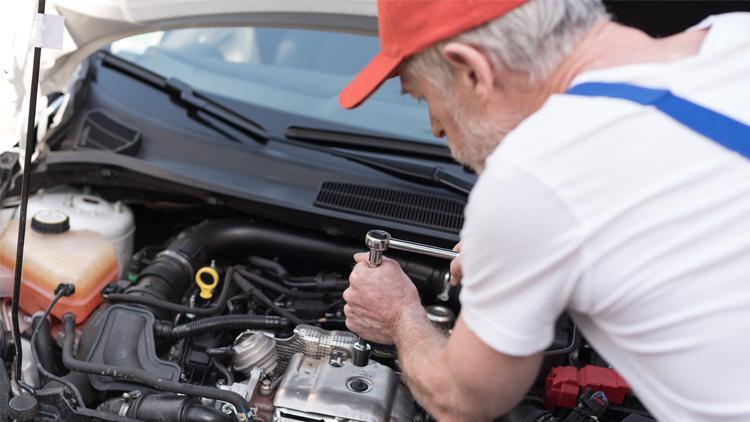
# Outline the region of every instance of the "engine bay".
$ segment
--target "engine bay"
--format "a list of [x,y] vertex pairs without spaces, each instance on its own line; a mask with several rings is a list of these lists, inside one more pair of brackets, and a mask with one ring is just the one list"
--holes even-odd
[[[39,404],[30,420],[149,421],[425,421],[433,420],[412,398],[399,373],[397,352],[392,346],[374,344],[365,363],[355,365],[357,335],[346,329],[342,293],[347,288],[353,253],[365,251],[365,243],[352,240],[197,204],[148,201],[95,193],[87,188],[62,187],[34,193],[29,202],[30,221],[21,295],[23,347],[22,385],[10,382],[15,396],[29,390]],[[522,404],[498,421],[652,421],[626,384],[586,342],[569,318],[562,316],[538,379]],[[397,260],[416,285],[430,320],[449,336],[460,309],[458,290],[450,285],[448,261],[390,250],[387,255]],[[0,239],[1,291],[6,298],[15,246],[10,241],[19,228],[13,203],[3,210],[6,226]],[[10,328],[9,299],[4,299],[2,317],[5,334]],[[6,333],[1,351],[9,363],[13,348]]]

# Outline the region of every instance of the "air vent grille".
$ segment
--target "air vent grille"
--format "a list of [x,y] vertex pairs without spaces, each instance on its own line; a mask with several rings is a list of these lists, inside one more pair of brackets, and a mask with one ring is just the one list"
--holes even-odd
[[95,110],[90,112],[85,119],[75,143],[76,149],[83,150],[90,149],[110,151],[131,156],[137,153],[141,145],[141,136],[139,131],[119,121],[103,111]]
[[458,233],[463,225],[463,210],[465,206],[464,202],[450,198],[409,192],[364,185],[327,181],[322,184],[314,204],[320,207],[391,220],[451,232]]

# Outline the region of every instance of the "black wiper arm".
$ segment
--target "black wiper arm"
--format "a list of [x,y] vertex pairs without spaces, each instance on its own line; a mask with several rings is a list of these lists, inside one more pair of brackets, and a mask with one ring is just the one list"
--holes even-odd
[[233,111],[222,104],[199,93],[189,84],[176,78],[166,78],[129,61],[118,57],[102,49],[98,54],[104,65],[141,81],[177,99],[177,103],[190,110],[203,113],[262,143],[268,142],[269,136],[265,128],[258,123]]
[[361,133],[344,132],[338,130],[315,128],[300,126],[289,126],[284,135],[289,139],[335,148],[355,148],[360,151],[367,150],[375,152],[382,152],[406,154],[417,157],[422,157],[449,162],[453,162],[449,149],[445,146],[404,139],[400,139]]
[[467,196],[468,196],[475,182],[457,176],[445,171],[442,167],[414,162],[391,159],[384,157],[376,157],[338,149],[332,149],[330,153],[368,166],[399,178],[425,185],[439,186]]

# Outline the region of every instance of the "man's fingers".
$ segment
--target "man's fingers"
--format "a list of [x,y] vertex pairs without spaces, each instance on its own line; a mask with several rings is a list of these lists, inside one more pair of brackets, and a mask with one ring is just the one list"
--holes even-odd
[[[369,252],[359,252],[361,253],[357,253],[353,256],[356,263],[360,263],[369,264]],[[387,257],[383,256],[382,261],[383,259],[383,262],[389,261],[393,261],[392,259]]]
[[369,261],[369,253],[367,252],[359,252],[361,253],[356,253],[354,256],[354,261],[357,263],[363,263],[367,264]]
[[460,284],[462,276],[462,271],[460,261],[460,256],[451,261],[450,266],[451,279],[450,280],[451,285],[456,286]]
[[349,277],[350,285],[358,284],[365,276],[365,271],[369,268],[368,264],[362,262],[358,262],[352,270]]
[[346,317],[345,323],[348,329],[355,332],[360,328],[357,321],[357,317],[356,313],[350,305],[346,304],[344,307],[344,313]]
[[[461,282],[462,275],[462,271],[460,261],[460,255],[451,261],[450,266],[450,271],[451,275],[450,282],[452,286],[458,286]],[[457,252],[460,254],[462,246],[461,242],[459,242],[453,247],[453,251]]]
[[343,293],[342,296],[343,300],[347,303],[351,303],[354,298],[354,293],[352,289],[351,288],[347,288]]

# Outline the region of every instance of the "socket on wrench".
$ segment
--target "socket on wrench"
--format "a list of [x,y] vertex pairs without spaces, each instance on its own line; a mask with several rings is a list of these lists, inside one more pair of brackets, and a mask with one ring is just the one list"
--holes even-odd
[[[440,258],[448,260],[452,260],[459,256],[458,252],[451,250],[413,242],[392,238],[390,234],[382,230],[369,230],[366,235],[365,242],[369,250],[369,267],[378,267],[382,262],[384,252],[389,249],[393,249],[416,253]],[[445,302],[449,300],[449,294],[451,286],[450,279],[450,274],[446,273],[443,289],[437,296],[438,300]]]

